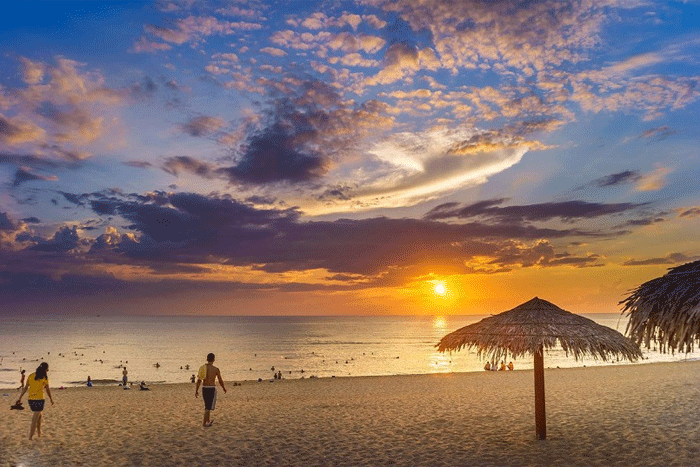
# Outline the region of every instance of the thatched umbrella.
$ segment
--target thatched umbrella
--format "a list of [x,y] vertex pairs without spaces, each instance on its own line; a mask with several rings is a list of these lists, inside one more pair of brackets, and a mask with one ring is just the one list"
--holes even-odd
[[677,351],[693,352],[695,341],[700,340],[700,261],[694,261],[671,269],[663,276],[644,283],[632,291],[620,304],[624,305],[622,313],[626,312],[629,317],[626,332],[637,344],[644,343],[648,349],[652,340],[658,343],[661,351]]
[[477,349],[477,355],[500,359],[510,355],[515,358],[530,354],[534,354],[535,411],[537,439],[546,439],[545,403],[544,396],[544,369],[543,356],[544,350],[554,348],[558,343],[568,355],[572,354],[576,360],[585,355],[589,355],[607,361],[610,357],[619,356],[633,361],[642,356],[639,347],[620,333],[610,328],[598,324],[587,318],[566,311],[545,300],[535,298],[503,313],[488,317],[476,323],[466,326],[443,337],[437,345],[439,352],[459,350],[463,347]]

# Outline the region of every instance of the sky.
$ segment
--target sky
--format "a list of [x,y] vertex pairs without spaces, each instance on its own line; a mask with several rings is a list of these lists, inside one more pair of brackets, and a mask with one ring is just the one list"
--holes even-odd
[[504,311],[537,296],[576,313],[619,313],[619,303],[631,289],[679,264],[700,259],[700,3],[633,0],[526,1],[372,0],[306,2],[176,0],[151,2],[11,2],[0,23],[0,314],[401,315],[483,314]]

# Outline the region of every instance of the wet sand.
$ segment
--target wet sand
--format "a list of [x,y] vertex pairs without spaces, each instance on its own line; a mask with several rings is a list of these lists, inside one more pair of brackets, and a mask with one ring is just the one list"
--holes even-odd
[[170,465],[283,466],[700,466],[700,362],[680,362],[545,370],[548,440],[535,440],[532,371],[465,373],[407,376],[340,378],[247,382],[238,387],[227,381],[228,395],[220,390],[212,428],[201,428],[203,401],[195,398],[193,384],[154,385],[150,391],[124,390],[117,386],[85,388],[53,389],[56,406],[46,405],[42,438],[28,441],[31,412],[8,410],[19,393],[0,389],[0,399],[6,407],[0,413],[0,466],[166,466]]

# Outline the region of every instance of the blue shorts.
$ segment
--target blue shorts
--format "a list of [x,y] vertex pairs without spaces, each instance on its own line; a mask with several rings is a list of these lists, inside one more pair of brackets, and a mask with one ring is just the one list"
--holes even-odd
[[43,400],[28,400],[28,403],[30,407],[33,412],[39,412],[43,411],[44,407],[45,400],[41,399]]

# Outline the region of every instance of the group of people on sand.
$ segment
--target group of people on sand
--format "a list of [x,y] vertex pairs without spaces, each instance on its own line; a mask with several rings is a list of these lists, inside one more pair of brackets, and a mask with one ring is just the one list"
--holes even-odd
[[[21,385],[22,392],[12,409],[23,409],[22,402],[23,395],[28,394],[28,404],[33,414],[29,436],[30,441],[36,435],[41,437],[41,426],[42,414],[45,403],[45,394],[48,395],[51,405],[55,405],[49,385],[48,371],[49,367],[48,363],[42,362],[36,370],[27,377],[25,382],[23,370],[22,374]],[[213,424],[211,417],[211,411],[215,409],[217,390],[216,383],[217,379],[225,394],[227,391],[220,370],[214,365],[215,355],[210,352],[207,356],[207,362],[200,367],[197,376],[195,392],[195,397],[199,397],[200,384],[202,388],[202,397],[205,405],[202,427],[209,427]],[[126,366],[123,372],[123,383],[128,383]],[[141,389],[148,390],[142,381]],[[88,376],[88,383],[92,383]]]
[[507,365],[502,360],[499,367],[495,362],[492,365],[491,363],[487,361],[484,367],[485,372],[486,371],[506,371],[506,369],[510,371],[514,371],[514,365],[512,361]]

